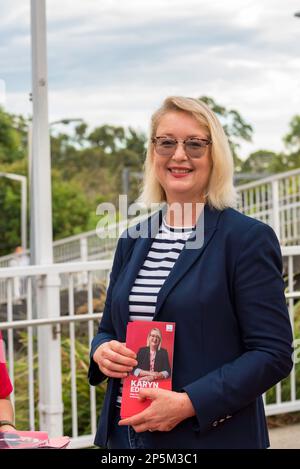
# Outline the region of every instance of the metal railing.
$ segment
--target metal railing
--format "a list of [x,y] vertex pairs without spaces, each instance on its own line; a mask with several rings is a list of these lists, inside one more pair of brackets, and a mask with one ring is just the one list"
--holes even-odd
[[[112,224],[106,228],[94,230],[65,238],[53,242],[53,255],[55,263],[74,262],[106,259],[113,255],[116,245],[116,243],[121,233],[130,225],[136,223],[146,217],[146,215],[138,217]],[[10,267],[16,257],[13,253],[5,256],[0,257],[0,268]],[[31,251],[27,250],[25,254],[29,257]],[[101,237],[101,232],[105,233],[105,236]]]
[[[245,214],[261,220],[273,227],[280,241],[283,246],[294,245],[300,244],[300,169],[290,171],[273,175],[257,181],[237,186],[238,198],[238,210]],[[95,230],[58,240],[53,243],[54,260],[56,263],[65,262],[72,262],[102,259],[108,258],[114,251],[117,238],[108,236],[102,239],[97,234]],[[0,268],[9,267],[15,256],[11,254],[0,258]],[[124,221],[120,223],[112,225],[105,231],[119,232],[126,228],[128,222]],[[144,217],[138,217],[137,221]],[[28,249],[26,254],[29,255]]]
[[[237,186],[238,198],[238,210],[245,214],[261,220],[273,227],[280,241],[283,246],[300,244],[300,169],[277,174],[249,183]],[[74,262],[109,258],[114,251],[118,236],[108,236],[110,232],[121,231],[126,228],[128,221],[112,225],[105,230],[108,235],[101,239],[94,230],[59,240],[53,243],[54,262],[58,263],[63,262]],[[9,267],[14,259],[14,254],[0,257],[0,268]],[[0,299],[1,297],[1,285],[0,287]],[[140,220],[142,216],[135,219]]]
[[[89,347],[101,317],[108,275],[112,264],[112,260],[83,263],[55,264],[47,266],[33,266],[4,269],[0,269],[0,279],[5,279],[7,292],[7,303],[1,311],[0,327],[7,342],[7,354],[10,376],[14,386],[12,401],[15,406],[17,419],[21,411],[24,429],[36,430],[40,419],[37,410],[42,405],[38,396],[39,385],[38,350],[46,356],[49,351],[38,347],[39,336],[38,330],[49,327],[49,334],[59,341],[60,352],[59,363],[52,362],[48,359],[49,366],[59,369],[67,354],[67,371],[70,377],[70,393],[69,417],[71,421],[71,448],[86,447],[93,445],[93,436],[96,430],[97,409],[96,396],[96,388],[90,387],[87,382],[87,365],[89,357]],[[40,282],[53,274],[57,274],[61,280],[61,309],[59,317],[47,318],[40,318],[40,312],[35,310],[35,292]],[[77,376],[79,364],[84,367],[84,384],[80,382],[81,388],[85,386],[89,401],[84,400],[84,408],[89,408],[89,433],[81,432],[78,410],[78,380]],[[16,276],[23,279],[25,296],[21,303],[15,303],[13,295],[13,283]],[[57,428],[60,428],[64,419],[63,406],[59,406],[61,410],[51,408],[51,405],[44,401],[42,406],[50,413],[56,413]],[[61,380],[50,380],[47,384],[47,395],[62,395]],[[78,361],[77,352],[78,347],[85,347],[86,355],[83,360]],[[99,282],[103,285],[101,296],[99,292]],[[25,408],[29,409],[24,421]],[[26,338],[19,333],[26,331]],[[62,345],[68,343],[67,351]],[[22,376],[17,376],[21,369]],[[26,363],[26,372],[23,370]]]
[[[94,230],[53,242],[53,254],[55,263],[59,263],[70,262],[75,263],[80,261],[84,262],[88,261],[108,259],[113,257],[114,249],[115,251],[117,241],[122,232],[129,226],[145,218],[146,214],[132,219],[123,221],[98,230]],[[0,258],[0,270],[9,267],[14,267],[17,265],[24,265],[25,258],[29,264],[30,251],[28,250],[20,256],[15,254],[4,256]],[[24,297],[23,282],[16,279],[14,282],[13,288],[20,298]],[[0,278],[0,304],[6,301],[6,291],[5,282]],[[105,234],[101,238],[101,233]]]
[[[0,279],[5,279],[7,292],[7,303],[1,311],[0,327],[3,331],[7,341],[9,370],[12,380],[16,385],[13,399],[15,403],[17,416],[20,407],[19,398],[20,389],[15,383],[22,383],[24,393],[24,377],[17,376],[18,362],[21,358],[26,361],[27,374],[26,394],[28,405],[28,415],[26,427],[34,430],[36,426],[38,405],[37,392],[38,386],[36,365],[38,330],[48,327],[53,337],[60,341],[60,360],[65,360],[66,351],[61,345],[66,338],[68,342],[69,395],[70,399],[69,412],[71,421],[70,432],[72,439],[71,447],[91,447],[96,429],[97,407],[96,389],[91,386],[88,392],[89,402],[84,401],[84,406],[89,408],[89,418],[88,431],[82,431],[79,413],[78,376],[78,363],[77,349],[84,341],[87,350],[95,332],[103,307],[105,292],[104,285],[101,295],[95,289],[99,282],[106,283],[112,260],[94,262],[58,264],[46,266],[33,266],[0,270]],[[265,395],[264,399],[267,415],[271,415],[300,410],[300,364],[295,364],[289,378]],[[295,336],[300,338],[299,323],[299,311],[300,289],[297,285],[298,279],[297,275],[300,271],[300,246],[282,248],[285,268],[284,274],[287,281],[286,297]],[[35,291],[42,279],[57,273],[61,281],[61,308],[59,317],[47,318],[39,318],[39,312],[35,311],[34,299]],[[20,305],[14,303],[12,284],[16,276],[23,278],[25,285],[25,298],[22,302],[23,312],[19,311]],[[62,394],[63,389],[58,380],[48,383],[50,393]],[[21,346],[19,332],[26,331],[26,346]],[[56,409],[56,418],[60,425],[64,417],[63,412]],[[58,364],[53,362],[50,366],[60,368]],[[88,355],[87,353],[85,366],[87,367]],[[85,370],[84,377],[87,387]],[[47,349],[41,352],[47,354]]]
[[272,226],[278,237],[282,246],[296,245],[300,244],[300,169],[296,169],[288,172],[276,174],[260,180],[242,185],[237,188],[239,197],[238,204],[238,210],[245,214],[258,219]]

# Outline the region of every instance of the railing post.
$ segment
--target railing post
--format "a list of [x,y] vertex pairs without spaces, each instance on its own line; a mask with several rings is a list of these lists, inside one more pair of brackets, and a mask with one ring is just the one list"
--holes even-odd
[[87,239],[85,236],[80,238],[80,259],[83,263],[84,262],[88,261],[88,248]]
[[[87,237],[85,236],[80,238],[80,259],[83,263],[84,262],[88,261],[88,246]],[[83,285],[87,285],[88,281],[88,277],[87,272],[83,272],[81,276],[81,282]],[[80,284],[80,279],[79,282]]]
[[[48,432],[49,436],[58,436],[63,434],[63,425],[62,418],[63,414],[61,368],[61,325],[54,326],[43,326],[38,328],[38,350],[39,372],[39,403],[40,429]],[[37,290],[37,305],[39,318],[60,317],[59,291],[60,285],[60,277],[56,274],[50,274],[39,279]]]
[[279,205],[279,184],[278,180],[273,180],[272,183],[272,226],[278,238],[279,240],[280,238],[280,226]]

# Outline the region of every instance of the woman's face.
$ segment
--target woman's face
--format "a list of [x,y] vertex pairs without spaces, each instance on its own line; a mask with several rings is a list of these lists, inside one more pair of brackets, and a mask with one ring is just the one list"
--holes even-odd
[[149,340],[149,344],[151,348],[153,348],[157,349],[160,343],[160,337],[157,331],[153,330],[150,333]]
[[[154,148],[153,161],[156,176],[166,194],[167,202],[170,204],[176,202],[203,202],[205,191],[209,181],[212,167],[212,161],[210,153],[210,145],[206,147],[204,155],[197,159],[192,159],[186,155],[182,144],[178,144],[174,155],[170,157],[162,156],[158,155]],[[168,136],[178,139],[184,140],[190,137],[196,137],[204,139],[210,138],[206,130],[202,128],[196,119],[190,114],[180,111],[166,113],[160,120],[155,137]],[[186,172],[181,171],[186,170]]]

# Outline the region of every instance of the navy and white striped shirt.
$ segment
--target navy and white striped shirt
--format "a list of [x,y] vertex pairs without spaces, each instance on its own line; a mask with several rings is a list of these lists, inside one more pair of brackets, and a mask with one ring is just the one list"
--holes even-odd
[[[147,256],[136,278],[129,296],[129,321],[152,321],[155,312],[158,294],[171,271],[183,248],[187,240],[193,231],[193,228],[189,227],[175,228],[168,225],[164,219],[147,255]],[[119,406],[121,402],[122,390],[122,381],[117,399],[117,405]]]

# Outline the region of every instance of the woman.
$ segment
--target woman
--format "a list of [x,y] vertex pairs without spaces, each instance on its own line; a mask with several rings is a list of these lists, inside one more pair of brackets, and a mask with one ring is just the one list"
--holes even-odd
[[171,373],[167,350],[161,347],[162,339],[161,331],[157,328],[152,328],[147,337],[147,346],[140,348],[137,354],[137,366],[132,370],[133,375],[146,381],[165,379],[169,377]]
[[12,391],[12,386],[8,375],[5,361],[4,346],[1,331],[0,332],[0,432],[9,431],[16,429],[13,422],[14,418],[13,409],[10,400],[9,396]]
[[[234,209],[235,195],[233,184],[233,161],[226,136],[216,116],[203,102],[192,98],[168,97],[152,118],[151,133],[145,165],[144,187],[142,197],[146,203],[165,202],[164,208],[139,225],[140,237],[132,237],[129,229],[119,240],[114,260],[104,312],[97,334],[92,343],[89,376],[90,383],[96,385],[108,377],[108,385],[95,443],[112,448],[263,448],[270,446],[261,394],[288,375],[292,367],[292,332],[285,300],[280,247],[273,231],[268,225],[239,213]],[[120,421],[118,405],[121,392],[120,382],[137,364],[135,354],[124,345],[128,320],[138,320],[146,316],[148,320],[176,322],[172,385],[172,391],[157,389],[140,389],[140,397],[151,399],[151,405],[141,413]],[[194,244],[195,233],[199,240]]]

